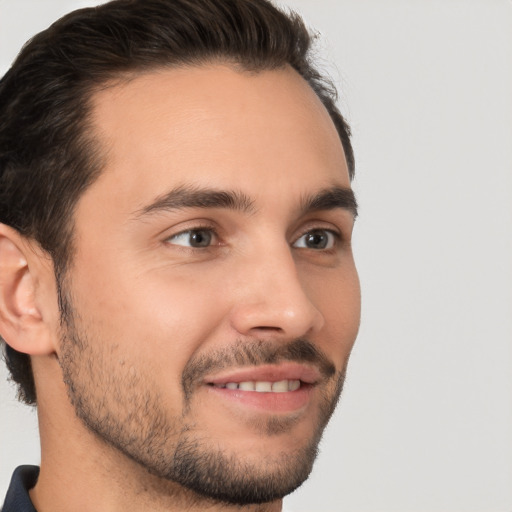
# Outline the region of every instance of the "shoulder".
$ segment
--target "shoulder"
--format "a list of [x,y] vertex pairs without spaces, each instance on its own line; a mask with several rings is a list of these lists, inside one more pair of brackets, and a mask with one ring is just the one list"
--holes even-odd
[[14,471],[5,499],[4,504],[0,512],[36,512],[36,511],[31,502],[28,492],[36,483],[39,473],[39,467],[28,465],[20,466]]

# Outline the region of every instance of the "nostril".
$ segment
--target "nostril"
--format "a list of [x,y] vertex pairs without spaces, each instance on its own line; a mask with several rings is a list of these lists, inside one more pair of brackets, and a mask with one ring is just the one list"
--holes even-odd
[[238,332],[245,335],[268,338],[273,336],[286,337],[291,339],[306,336],[313,331],[319,331],[323,324],[323,317],[306,295],[299,290],[294,290],[293,296],[267,293],[263,298],[259,296],[247,302],[240,302],[235,305],[230,316],[231,326]]
[[279,327],[267,326],[257,326],[253,328],[257,330],[270,331],[275,331],[282,332],[283,330],[283,329]]

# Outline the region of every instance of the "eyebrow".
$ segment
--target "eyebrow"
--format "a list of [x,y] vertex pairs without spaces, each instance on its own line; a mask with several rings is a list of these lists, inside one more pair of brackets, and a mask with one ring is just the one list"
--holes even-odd
[[[223,190],[185,186],[180,186],[161,196],[157,197],[154,201],[138,210],[134,214],[135,219],[162,212],[191,208],[222,208],[250,213],[255,211],[254,201],[244,193],[240,191]],[[301,201],[301,210],[304,214],[314,211],[340,209],[348,210],[356,219],[358,207],[354,192],[349,188],[335,186],[330,188],[324,189],[315,194],[304,196]]]
[[247,195],[242,192],[236,191],[229,191],[206,188],[200,188],[188,186],[180,186],[163,195],[156,198],[153,202],[146,206],[135,212],[135,218],[146,217],[144,216],[165,211],[170,211],[189,208],[222,208],[241,211],[247,213],[254,211],[254,206],[253,202]]
[[324,189],[313,195],[303,197],[302,202],[302,209],[303,213],[306,213],[314,211],[340,209],[344,209],[349,211],[353,215],[354,219],[357,218],[358,212],[358,204],[354,193],[352,189],[348,187],[342,187],[336,186],[334,187]]

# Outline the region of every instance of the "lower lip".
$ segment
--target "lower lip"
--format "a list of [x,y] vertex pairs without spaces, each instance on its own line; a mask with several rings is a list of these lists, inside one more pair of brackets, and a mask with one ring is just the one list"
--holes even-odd
[[306,384],[303,384],[298,390],[280,393],[233,390],[212,386],[208,386],[208,391],[223,399],[236,404],[265,412],[278,413],[282,414],[296,412],[306,407],[311,398],[312,391],[314,386]]

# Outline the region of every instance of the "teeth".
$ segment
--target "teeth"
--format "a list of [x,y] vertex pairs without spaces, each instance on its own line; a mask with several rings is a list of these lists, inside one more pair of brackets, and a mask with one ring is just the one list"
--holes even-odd
[[272,391],[275,392],[287,392],[289,389],[289,381],[287,380],[281,380],[283,381],[274,382],[272,385]]
[[300,388],[300,380],[291,380],[293,381],[289,381],[289,391],[294,391]]
[[270,382],[256,382],[255,385],[255,391],[260,392],[271,392],[272,390],[272,383]]
[[231,382],[224,384],[215,385],[216,387],[225,388],[232,390],[236,390],[262,392],[270,392],[279,393],[298,390],[301,385],[301,380],[282,380],[277,382],[263,381],[246,381],[238,383],[239,382]]

